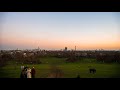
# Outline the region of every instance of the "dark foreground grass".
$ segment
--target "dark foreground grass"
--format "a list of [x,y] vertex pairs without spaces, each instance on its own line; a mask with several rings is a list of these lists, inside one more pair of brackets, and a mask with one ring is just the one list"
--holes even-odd
[[[36,78],[47,78],[49,76],[50,72],[50,70],[51,66],[56,65],[61,69],[64,75],[63,74],[63,78],[76,78],[79,73],[80,77],[81,78],[120,78],[120,72],[119,74],[120,69],[120,65],[115,63],[108,64],[102,63],[98,63],[94,61],[96,60],[92,59],[86,59],[73,63],[67,63],[65,62],[65,58],[59,58],[51,57],[47,57],[45,58],[40,58],[42,63],[42,64],[31,65],[27,65],[31,68],[34,66],[36,70]],[[4,66],[5,67],[0,68],[0,78],[20,78],[21,69],[20,68],[21,64],[16,65],[12,62],[9,62],[8,65]],[[89,67],[87,66],[91,66],[95,68],[96,68],[97,72],[94,74],[89,73]]]

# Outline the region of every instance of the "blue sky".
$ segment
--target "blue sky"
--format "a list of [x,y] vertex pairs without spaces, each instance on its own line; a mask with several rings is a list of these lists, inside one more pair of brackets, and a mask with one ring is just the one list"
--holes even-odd
[[16,47],[21,48],[19,49],[36,48],[39,46],[42,49],[63,49],[66,45],[69,49],[73,49],[75,45],[76,45],[78,49],[97,49],[101,48],[106,49],[119,49],[120,47],[119,38],[120,40],[120,33],[119,29],[120,21],[120,13],[118,12],[7,12],[3,13],[0,13],[1,17],[0,15],[2,21],[0,22],[1,24],[1,41],[0,48],[3,49],[16,49]]

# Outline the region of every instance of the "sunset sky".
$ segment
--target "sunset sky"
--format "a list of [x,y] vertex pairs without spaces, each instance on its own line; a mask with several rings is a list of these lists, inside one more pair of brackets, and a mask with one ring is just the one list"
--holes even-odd
[[78,50],[99,49],[120,49],[120,13],[118,12],[1,12],[0,15],[0,50],[5,49],[34,49],[39,47],[41,49],[52,49],[57,50],[64,49],[64,47],[68,47],[68,49],[72,50],[76,46]]

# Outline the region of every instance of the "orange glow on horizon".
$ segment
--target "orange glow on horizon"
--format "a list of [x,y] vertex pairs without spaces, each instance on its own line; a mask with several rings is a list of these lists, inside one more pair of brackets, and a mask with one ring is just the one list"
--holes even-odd
[[39,45],[39,48],[43,48],[46,49],[44,48],[59,49],[64,49],[64,47],[68,47],[68,49],[74,49],[75,46],[77,46],[77,49],[119,49],[120,47],[120,42],[109,42],[111,41],[107,42],[101,42],[97,43],[99,42],[88,43],[84,43],[80,42],[82,43],[77,42],[79,43],[75,43],[71,41],[58,40],[60,41],[56,40],[48,40],[47,38],[45,39],[46,38],[42,39],[37,39],[39,40],[31,38],[25,38],[27,39],[23,38],[7,37],[3,39],[2,38],[2,42],[3,44],[7,44],[10,45],[8,44],[14,45],[27,46],[25,47],[29,46],[33,48],[37,48]]

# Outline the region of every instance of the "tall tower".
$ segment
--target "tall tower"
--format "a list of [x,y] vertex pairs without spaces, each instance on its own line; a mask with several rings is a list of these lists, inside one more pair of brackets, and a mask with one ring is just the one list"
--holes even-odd
[[76,50],[76,45],[75,47],[75,52]]

